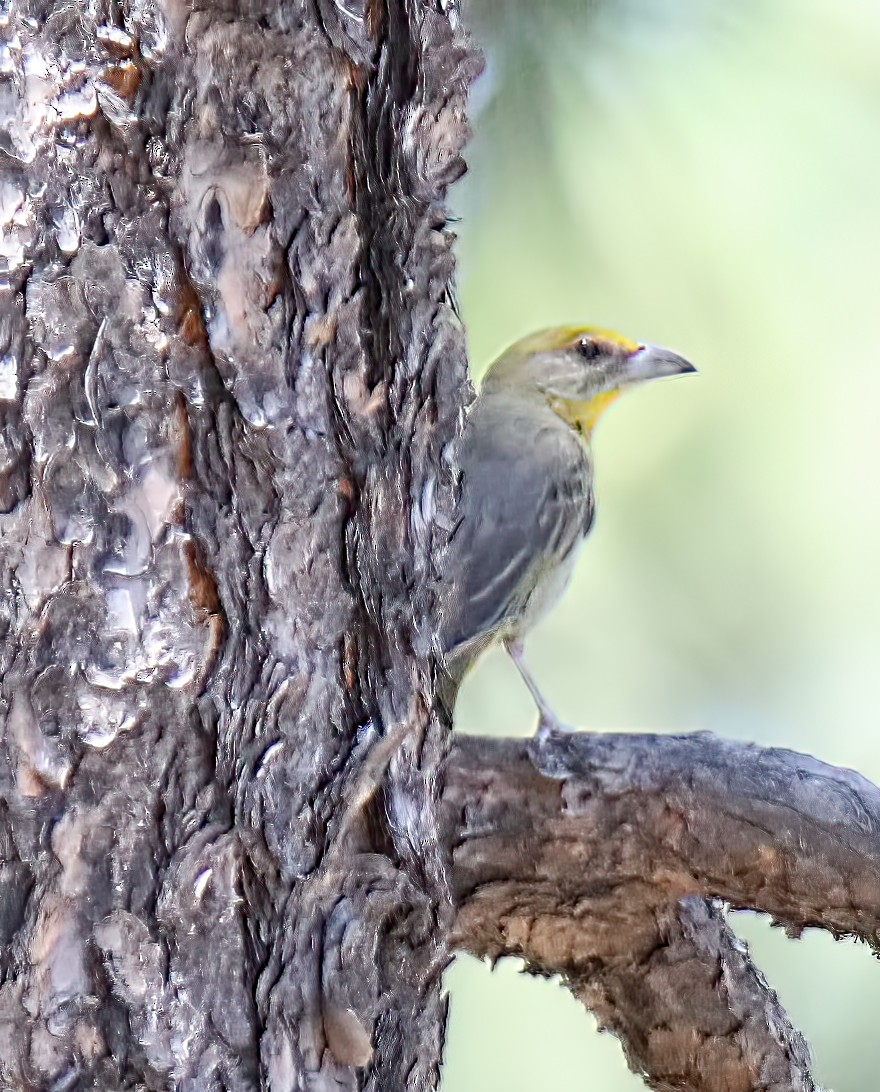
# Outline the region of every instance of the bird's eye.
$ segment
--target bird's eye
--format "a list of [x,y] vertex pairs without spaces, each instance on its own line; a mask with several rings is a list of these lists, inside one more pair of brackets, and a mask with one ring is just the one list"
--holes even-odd
[[586,360],[594,360],[602,354],[602,350],[599,344],[594,340],[590,338],[582,338],[577,345],[577,350],[580,356]]

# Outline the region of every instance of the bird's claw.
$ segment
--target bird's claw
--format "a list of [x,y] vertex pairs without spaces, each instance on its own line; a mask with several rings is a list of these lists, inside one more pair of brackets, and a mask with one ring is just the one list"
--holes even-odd
[[553,714],[546,711],[541,711],[535,733],[535,737],[538,742],[544,742],[554,735],[565,734],[570,734],[576,729],[562,722]]

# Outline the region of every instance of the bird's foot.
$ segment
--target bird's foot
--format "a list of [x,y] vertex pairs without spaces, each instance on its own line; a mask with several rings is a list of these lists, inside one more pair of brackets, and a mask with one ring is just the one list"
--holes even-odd
[[539,742],[543,742],[555,735],[573,733],[575,729],[559,720],[551,711],[544,709],[540,713],[538,722],[535,733],[535,739]]

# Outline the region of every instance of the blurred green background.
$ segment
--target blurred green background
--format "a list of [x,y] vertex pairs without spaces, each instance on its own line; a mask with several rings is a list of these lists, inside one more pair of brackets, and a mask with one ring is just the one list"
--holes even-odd
[[[476,375],[513,339],[543,325],[584,320],[673,347],[697,363],[701,375],[632,392],[609,412],[595,438],[599,516],[568,597],[528,642],[529,662],[562,719],[591,728],[701,730],[806,751],[880,781],[880,492],[880,321],[880,5],[874,0],[607,0],[603,3],[475,0],[468,21],[488,57],[487,71],[473,90],[470,172],[453,194],[460,238],[459,291]],[[556,983],[530,979],[510,960],[495,970],[460,958],[448,976],[452,1010],[443,1092],[593,1089],[616,1092],[644,1087],[626,1068],[620,1050]],[[819,1081],[839,1092],[876,1092],[880,1069],[880,968],[867,950],[813,932],[797,943],[748,914],[733,922],[813,1047]],[[484,658],[463,689],[456,721],[460,732],[528,735],[536,717],[530,699],[503,653]]]

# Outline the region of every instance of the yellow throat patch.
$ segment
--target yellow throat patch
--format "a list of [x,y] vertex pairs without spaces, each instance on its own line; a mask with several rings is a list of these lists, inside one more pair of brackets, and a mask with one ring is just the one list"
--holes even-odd
[[555,413],[573,428],[585,435],[589,436],[599,419],[605,411],[620,395],[622,391],[618,389],[604,392],[584,401],[570,401],[563,399],[552,399],[550,405]]

